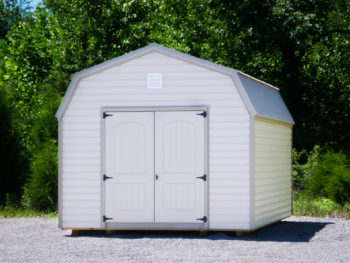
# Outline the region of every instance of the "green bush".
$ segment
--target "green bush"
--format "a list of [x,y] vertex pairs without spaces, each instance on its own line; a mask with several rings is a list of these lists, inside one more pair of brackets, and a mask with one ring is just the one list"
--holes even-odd
[[344,204],[343,206],[333,201],[328,198],[322,197],[318,197],[312,198],[306,193],[302,191],[294,191],[293,204],[293,214],[297,216],[314,216],[319,217],[330,216],[339,217],[350,218],[350,203]]
[[48,78],[45,83],[39,86],[40,96],[38,96],[39,106],[37,104],[36,115],[33,119],[29,135],[31,143],[32,155],[30,159],[30,175],[24,187],[24,192],[21,201],[21,206],[26,209],[34,209],[44,211],[53,211],[56,209],[57,195],[57,163],[58,161],[57,146],[57,121],[54,116],[60,101],[60,95],[56,88],[63,85],[61,76],[58,71],[55,77]]
[[22,153],[26,150],[20,145],[20,142],[16,128],[16,124],[12,121],[11,114],[12,110],[8,95],[4,89],[4,87],[0,85],[0,172],[0,205],[6,203],[10,198],[12,203],[13,202],[17,201],[22,194],[22,188],[25,180],[24,179],[25,174],[28,167],[28,163],[25,159],[25,154]]
[[296,190],[303,190],[307,184],[307,183],[310,179],[313,167],[317,166],[317,164],[321,149],[320,146],[316,145],[317,146],[314,146],[313,150],[308,153],[305,149],[299,152],[297,152],[294,148],[292,152],[293,164],[293,170],[292,175],[293,189]]
[[306,184],[306,189],[314,196],[321,196],[329,198],[334,201],[340,204],[343,204],[350,201],[350,170],[348,167],[349,162],[346,155],[340,152],[336,153],[331,151],[327,151],[326,153],[321,154],[318,158],[316,166],[312,167],[311,171],[311,175],[309,179]]
[[48,141],[43,144],[41,150],[39,150],[31,164],[31,174],[29,179],[25,186],[24,191],[22,198],[22,204],[23,206],[36,208],[40,210],[47,210],[51,211],[56,210],[57,196],[57,163],[58,159],[57,150],[56,140],[53,139]]
[[311,152],[308,153],[304,150],[298,152],[293,149],[293,186],[294,190],[303,190],[310,197],[315,199],[321,197],[327,198],[340,204],[345,204],[346,202],[350,202],[350,174],[349,161],[344,153],[339,152],[337,153],[324,147],[322,149],[320,146],[316,145]]

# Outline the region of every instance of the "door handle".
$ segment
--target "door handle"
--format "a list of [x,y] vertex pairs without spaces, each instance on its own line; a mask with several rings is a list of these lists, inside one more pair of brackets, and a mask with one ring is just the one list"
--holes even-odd
[[155,176],[155,180],[159,180],[157,179],[159,178],[157,174]]

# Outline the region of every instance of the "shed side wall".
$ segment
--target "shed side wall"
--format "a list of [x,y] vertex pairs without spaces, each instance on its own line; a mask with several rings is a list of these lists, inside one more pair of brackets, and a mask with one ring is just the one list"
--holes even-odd
[[291,215],[291,145],[292,127],[278,124],[255,120],[255,227],[257,228],[287,217]]
[[[207,105],[209,109],[209,215],[210,228],[218,229],[249,229],[249,116],[230,77],[159,53],[153,52],[115,67],[87,77],[81,81],[63,117],[62,160],[62,180],[63,189],[62,193],[63,227],[69,228],[80,227],[100,227],[101,178],[101,163],[100,159],[101,141],[100,111],[101,107],[123,107],[198,106]],[[162,89],[147,89],[147,73],[162,73]]]

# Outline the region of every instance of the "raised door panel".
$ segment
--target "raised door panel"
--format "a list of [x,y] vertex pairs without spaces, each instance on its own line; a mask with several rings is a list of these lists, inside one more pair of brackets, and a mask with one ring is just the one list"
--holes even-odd
[[107,117],[105,126],[106,136],[105,146],[106,152],[106,175],[112,178],[105,181],[105,187],[106,217],[114,218],[107,222],[154,222],[154,112],[113,112],[111,116]]
[[202,223],[196,219],[204,217],[204,180],[196,178],[204,175],[204,128],[205,120],[202,115],[198,115],[201,111],[182,111],[180,112],[155,112],[155,154],[156,158],[155,162],[156,166],[155,172],[158,178],[155,182],[155,222],[162,222]]

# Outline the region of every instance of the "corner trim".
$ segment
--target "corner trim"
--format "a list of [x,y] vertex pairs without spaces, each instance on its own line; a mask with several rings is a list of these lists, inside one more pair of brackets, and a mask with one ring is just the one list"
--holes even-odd
[[63,198],[63,186],[62,182],[63,180],[62,176],[63,176],[62,172],[63,168],[63,121],[61,118],[58,123],[58,227],[62,229],[63,221],[63,206],[62,202]]
[[249,121],[250,129],[249,128],[250,135],[250,150],[250,200],[250,212],[249,210],[250,216],[250,221],[249,226],[250,224],[250,229],[255,229],[256,225],[255,218],[255,119],[251,116]]

